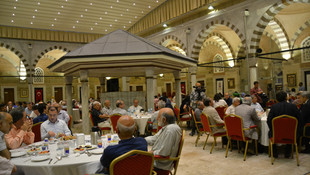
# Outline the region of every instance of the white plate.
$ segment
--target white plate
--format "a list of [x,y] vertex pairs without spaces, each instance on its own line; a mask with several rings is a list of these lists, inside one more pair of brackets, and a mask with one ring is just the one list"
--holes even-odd
[[17,157],[23,156],[27,153],[25,151],[21,151],[17,152],[13,151],[15,152],[11,152],[11,156],[12,158]]
[[31,162],[32,161],[36,162],[43,161],[50,159],[50,156],[45,155],[43,156],[38,156],[31,158]]
[[85,152],[85,147],[84,150],[81,151],[77,150],[74,149],[73,152],[77,153],[81,153]]
[[103,153],[103,149],[102,148],[98,148],[100,149],[97,149],[89,151],[91,153],[97,155],[95,154],[99,154],[99,155]]
[[90,150],[96,149],[97,147],[97,145],[90,145],[93,147],[89,148],[88,149],[85,145],[85,149]]

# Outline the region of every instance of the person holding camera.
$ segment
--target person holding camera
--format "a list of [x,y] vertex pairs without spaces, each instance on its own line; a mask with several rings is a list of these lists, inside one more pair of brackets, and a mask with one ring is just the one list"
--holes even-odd
[[196,85],[195,87],[194,85],[195,90],[193,91],[192,92],[190,96],[190,98],[193,110],[195,110],[197,107],[198,102],[201,101],[206,98],[205,90],[201,85],[201,84],[197,82]]

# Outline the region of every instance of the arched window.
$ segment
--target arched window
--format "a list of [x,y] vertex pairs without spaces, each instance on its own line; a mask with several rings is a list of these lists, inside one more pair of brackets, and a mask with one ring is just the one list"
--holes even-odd
[[[310,50],[309,48],[307,49],[303,49],[302,52],[302,62],[310,62]],[[309,47],[310,45],[310,38],[309,36],[303,40],[301,44],[301,47]]]
[[36,70],[35,71],[33,79],[33,83],[36,84],[43,84],[44,82],[44,72],[42,68],[38,67],[34,69]]
[[[224,68],[220,66],[224,66],[224,63],[223,62],[219,62],[217,63],[213,63],[213,66],[217,66],[215,67],[214,68],[214,73],[219,73],[224,72]],[[223,61],[223,57],[219,54],[216,54],[213,60],[215,62],[219,61]]]

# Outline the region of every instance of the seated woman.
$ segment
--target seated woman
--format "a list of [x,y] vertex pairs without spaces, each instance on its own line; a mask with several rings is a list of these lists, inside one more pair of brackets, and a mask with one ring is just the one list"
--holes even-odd
[[10,149],[14,149],[18,148],[22,146],[22,144],[26,144],[28,145],[34,142],[34,139],[35,135],[32,131],[32,126],[33,124],[31,119],[27,119],[26,116],[26,114],[23,108],[19,107],[18,108],[14,108],[10,113],[13,118],[13,124],[11,129],[9,133],[5,135],[5,139],[8,147]]

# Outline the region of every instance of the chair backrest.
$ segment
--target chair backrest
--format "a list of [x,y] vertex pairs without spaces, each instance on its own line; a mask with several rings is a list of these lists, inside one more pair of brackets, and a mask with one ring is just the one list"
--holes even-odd
[[220,106],[215,108],[219,115],[222,120],[225,116],[225,111],[226,107]]
[[37,142],[43,140],[41,138],[41,134],[40,127],[43,122],[41,122],[34,124],[32,127],[32,131],[35,135],[34,142]]
[[71,128],[72,117],[73,116],[69,115],[68,127]]
[[175,114],[175,117],[176,115],[178,122],[180,119],[180,109],[175,105],[173,109],[173,110]]
[[94,123],[93,118],[91,114],[92,113],[89,113],[90,119],[92,126],[94,126]]
[[240,140],[245,141],[245,139],[243,131],[243,121],[241,117],[233,114],[230,114],[226,116],[225,115],[224,120],[227,136],[234,140]]
[[123,174],[130,175],[151,175],[152,173],[154,161],[154,157],[152,153],[147,152],[138,150],[132,150],[123,155],[120,156],[113,160],[111,164],[109,169],[110,171],[110,175],[125,175]]
[[201,116],[201,120],[203,128],[203,131],[212,133],[211,126],[210,128],[210,123],[206,114],[202,113]]
[[296,142],[296,137],[298,121],[295,117],[290,116],[286,115],[282,115],[272,119],[273,139],[273,143],[291,144],[295,144]]
[[113,114],[110,116],[110,120],[113,128],[114,133],[116,130],[117,123],[118,119],[122,116],[119,114]]
[[177,170],[180,158],[181,157],[181,153],[183,148],[184,141],[185,129],[184,131],[183,129],[182,134],[179,144],[178,152],[176,156],[177,160],[175,160],[173,161],[174,167],[174,172],[173,174],[175,175]]

